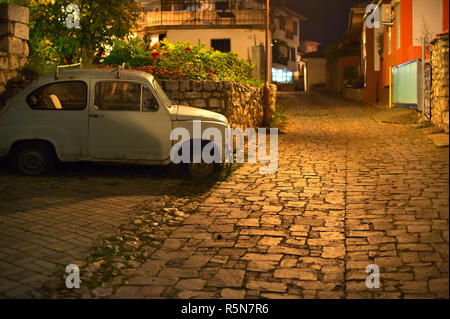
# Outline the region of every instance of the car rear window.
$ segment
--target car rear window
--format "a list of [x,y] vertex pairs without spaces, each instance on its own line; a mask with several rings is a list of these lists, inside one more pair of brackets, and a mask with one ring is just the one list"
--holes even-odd
[[39,110],[84,110],[87,104],[87,84],[82,81],[67,81],[65,82],[59,82],[46,85],[39,88],[29,95],[27,99],[27,102],[32,109]]

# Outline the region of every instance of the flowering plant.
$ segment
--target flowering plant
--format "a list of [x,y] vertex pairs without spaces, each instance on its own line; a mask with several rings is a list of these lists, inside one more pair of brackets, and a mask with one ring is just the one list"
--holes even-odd
[[104,59],[103,64],[108,65],[120,65],[125,64],[125,68],[131,68],[144,71],[151,73],[159,79],[224,80],[244,82],[250,81],[253,64],[238,57],[237,54],[231,52],[227,53],[211,50],[207,50],[203,44],[193,46],[188,42],[182,42],[172,43],[166,40],[154,43],[142,40],[138,38],[136,38],[125,41],[116,40],[108,56]]

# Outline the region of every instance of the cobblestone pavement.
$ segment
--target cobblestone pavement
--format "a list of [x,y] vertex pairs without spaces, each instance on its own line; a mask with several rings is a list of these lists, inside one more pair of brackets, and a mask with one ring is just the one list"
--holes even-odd
[[[126,285],[118,289],[113,296],[117,298],[217,298],[423,298],[448,297],[448,149],[437,148],[423,135],[423,130],[409,125],[380,124],[371,119],[375,110],[339,100],[311,95],[287,95],[279,98],[286,107],[288,122],[279,144],[280,167],[276,175],[259,175],[258,166],[250,164],[243,165],[226,181],[215,186],[210,196],[165,241],[136,272]],[[1,163],[0,168],[0,298],[39,297],[37,289],[59,269],[88,255],[94,241],[116,231],[118,226],[129,223],[131,213],[136,206],[161,199],[165,195],[176,196],[185,182],[152,168],[82,165],[63,166],[55,176],[30,178],[12,175]],[[381,288],[368,290],[365,285],[366,266],[374,263],[381,268]]]
[[[288,124],[280,138],[279,154],[280,164],[277,175],[259,175],[257,166],[248,164],[238,169],[229,180],[220,184],[189,218],[177,229],[124,286],[118,289],[114,297],[123,298],[339,298],[448,298],[449,211],[448,200],[449,150],[436,148],[423,134],[423,129],[409,125],[379,124],[370,118],[376,110],[329,98],[304,95],[286,95],[280,101],[287,106]],[[378,264],[381,274],[381,287],[377,289],[365,288],[366,268],[370,264]]]
[[86,256],[97,239],[114,233],[119,225],[128,223],[133,212],[132,208],[139,204],[159,201],[165,196],[174,194],[185,181],[175,178],[165,169],[147,167],[94,165],[80,164],[62,165],[55,175],[47,177],[22,177],[13,175],[7,168],[7,164],[3,162],[0,167],[0,298],[19,298],[42,297],[40,287],[44,282],[55,280],[55,273],[62,270],[69,264],[78,263]]

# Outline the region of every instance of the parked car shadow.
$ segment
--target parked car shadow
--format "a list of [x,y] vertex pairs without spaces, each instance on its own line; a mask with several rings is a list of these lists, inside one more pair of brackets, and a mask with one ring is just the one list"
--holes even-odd
[[116,197],[126,199],[130,196],[148,196],[152,198],[167,196],[183,197],[188,196],[198,196],[207,192],[217,183],[227,178],[231,171],[224,168],[217,176],[202,180],[194,180],[186,178],[179,168],[174,166],[165,166],[119,165],[82,162],[72,163],[58,163],[54,173],[46,176],[39,176],[33,177],[16,175],[12,172],[6,159],[0,159],[0,215],[6,215],[16,212],[21,212],[38,208],[48,209],[54,206],[69,205],[73,203],[101,198]]

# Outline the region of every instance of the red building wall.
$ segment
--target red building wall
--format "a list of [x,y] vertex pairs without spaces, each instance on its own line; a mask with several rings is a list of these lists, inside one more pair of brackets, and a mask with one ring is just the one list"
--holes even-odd
[[367,62],[366,71],[366,85],[364,91],[364,102],[367,104],[376,104],[380,99],[378,90],[380,75],[380,71],[375,71],[375,52],[379,50],[375,45],[375,34],[374,29],[366,28],[366,64]]
[[360,56],[344,56],[339,59],[339,68],[340,72],[339,79],[340,83],[344,83],[345,79],[344,78],[344,73],[346,68],[349,67],[357,67],[359,70],[361,60]]

